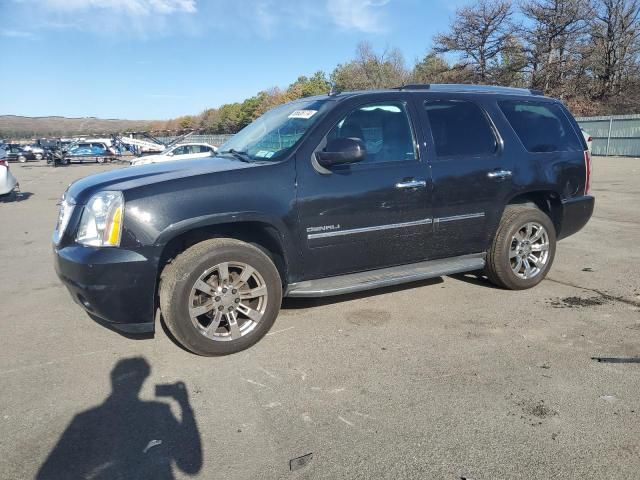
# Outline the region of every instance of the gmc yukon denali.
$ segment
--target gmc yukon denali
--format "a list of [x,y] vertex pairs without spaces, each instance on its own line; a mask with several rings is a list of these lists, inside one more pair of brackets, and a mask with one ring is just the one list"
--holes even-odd
[[90,176],[71,184],[65,193],[53,238],[56,271],[76,302],[95,319],[123,333],[154,332],[157,309],[176,342],[199,355],[227,355],[249,347],[267,333],[277,317],[283,297],[316,297],[337,295],[450,274],[483,270],[490,281],[506,289],[527,289],[540,283],[551,268],[558,240],[574,234],[586,224],[593,212],[594,198],[589,195],[591,159],[579,127],[563,104],[536,91],[496,87],[449,85],[410,85],[395,89],[335,94],[302,99],[274,108],[236,134],[212,157],[115,170]]

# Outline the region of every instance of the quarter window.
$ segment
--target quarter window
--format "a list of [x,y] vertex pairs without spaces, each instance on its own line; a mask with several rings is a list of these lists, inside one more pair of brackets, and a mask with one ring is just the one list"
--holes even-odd
[[328,141],[338,138],[358,138],[364,142],[366,149],[366,157],[363,163],[377,163],[416,160],[415,143],[407,112],[404,106],[401,102],[384,103],[365,105],[352,111],[336,125],[327,135]]
[[582,143],[559,104],[537,102],[519,101],[499,101],[499,105],[505,116],[526,149],[530,152],[538,153],[545,152],[579,151],[583,149]]
[[435,146],[436,154],[439,157],[466,156],[464,157],[492,155],[497,150],[497,141],[493,130],[482,110],[475,104],[467,101],[457,100],[424,101],[424,107],[427,113]]

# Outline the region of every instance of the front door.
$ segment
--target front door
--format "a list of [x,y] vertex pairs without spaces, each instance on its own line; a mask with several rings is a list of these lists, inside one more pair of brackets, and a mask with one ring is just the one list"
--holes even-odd
[[322,150],[328,140],[341,137],[362,139],[366,147],[366,158],[359,163],[333,166],[330,170],[323,169],[312,160],[315,152],[307,151],[298,152],[298,210],[306,279],[310,279],[372,269],[422,260],[431,233],[432,221],[429,206],[430,179],[427,166],[420,158],[411,114],[411,107],[402,94],[363,104],[354,100],[333,113],[325,122],[326,132],[315,151]]
[[504,154],[502,140],[486,108],[492,107],[478,102],[476,98],[445,96],[436,93],[418,95],[416,108],[422,115],[422,126],[430,146],[428,155],[431,167],[433,182],[432,202],[434,221],[434,235],[430,250],[430,258],[441,258],[481,252],[485,251],[500,220],[506,198],[511,191],[512,161],[510,156]]

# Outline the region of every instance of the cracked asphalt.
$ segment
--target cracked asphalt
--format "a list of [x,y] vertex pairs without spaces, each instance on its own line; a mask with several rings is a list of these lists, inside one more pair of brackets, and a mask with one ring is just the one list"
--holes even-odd
[[[628,363],[640,355],[640,158],[594,158],[593,191],[597,199],[594,216],[584,230],[560,243],[550,277],[533,290],[515,292],[501,290],[472,275],[459,275],[355,295],[318,300],[288,300],[269,335],[248,351],[222,358],[197,358],[174,345],[160,327],[154,339],[127,339],[94,323],[74,304],[53,271],[50,238],[57,211],[56,202],[70,180],[118,166],[81,165],[54,169],[37,162],[11,166],[25,193],[16,201],[0,203],[0,478],[12,479],[53,478],[93,478],[314,479],[321,478],[512,479],[636,479],[640,470],[640,363]],[[312,453],[312,460],[292,472],[290,460]]]

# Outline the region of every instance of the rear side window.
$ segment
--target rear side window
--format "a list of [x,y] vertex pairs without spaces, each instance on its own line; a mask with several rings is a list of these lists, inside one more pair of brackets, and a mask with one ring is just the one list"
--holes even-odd
[[505,116],[522,142],[527,151],[536,153],[547,152],[582,151],[583,147],[581,142],[562,108],[558,104],[524,101],[500,101],[498,103]]
[[493,130],[482,110],[475,104],[467,101],[455,100],[424,101],[424,107],[427,113],[435,146],[437,157],[470,156],[481,156],[494,154],[497,148],[497,141]]

